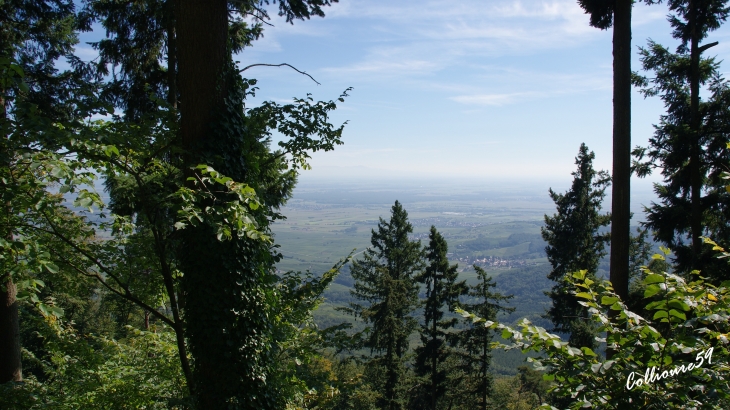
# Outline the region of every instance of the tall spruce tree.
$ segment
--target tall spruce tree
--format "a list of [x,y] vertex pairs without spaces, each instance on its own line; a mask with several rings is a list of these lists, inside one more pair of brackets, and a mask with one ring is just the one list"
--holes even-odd
[[596,346],[594,325],[588,319],[587,309],[579,304],[571,289],[564,280],[565,276],[579,270],[586,270],[594,278],[600,259],[605,255],[604,246],[609,239],[609,234],[599,232],[600,228],[609,225],[610,215],[600,213],[601,206],[610,178],[605,171],[596,172],[591,163],[596,156],[582,143],[576,160],[577,170],[572,173],[574,177],[571,188],[564,194],[559,194],[550,189],[549,193],[557,208],[557,213],[552,216],[545,215],[545,226],[541,229],[543,238],[547,243],[546,254],[553,268],[547,277],[557,283],[546,293],[552,300],[552,306],[545,316],[554,324],[554,331],[569,333],[571,345],[593,348]]
[[447,371],[442,365],[453,352],[450,345],[454,343],[453,337],[450,337],[449,330],[458,323],[458,319],[454,317],[444,319],[444,311],[454,312],[455,308],[459,307],[459,297],[469,292],[465,281],[456,282],[458,275],[458,264],[450,265],[447,257],[448,249],[447,242],[433,225],[429,234],[429,244],[426,250],[427,266],[423,272],[416,277],[417,282],[425,284],[426,298],[423,304],[424,310],[424,322],[420,330],[420,337],[423,345],[416,349],[415,372],[417,376],[425,377],[426,381],[422,385],[423,389],[418,390],[418,408],[435,410],[448,389]]
[[376,355],[368,364],[383,369],[385,376],[381,386],[382,396],[379,405],[383,409],[394,410],[401,409],[405,402],[405,397],[400,391],[405,368],[404,357],[409,347],[408,339],[418,325],[417,320],[411,315],[418,305],[418,288],[415,278],[424,266],[423,251],[420,241],[410,240],[409,236],[413,231],[413,227],[408,221],[408,214],[397,200],[391,210],[391,217],[388,222],[381,218],[376,231],[372,230],[371,245],[365,252],[363,259],[353,262],[351,273],[355,281],[354,288],[350,293],[361,303],[351,303],[346,311],[360,318],[371,327],[363,345]]
[[[493,387],[493,375],[491,371],[491,346],[494,330],[488,328],[482,323],[475,323],[468,321],[466,329],[458,333],[458,345],[462,348],[461,359],[461,368],[466,375],[465,379],[462,383],[465,393],[474,399],[465,401],[468,403],[475,403],[478,408],[484,410],[489,408]],[[496,284],[483,268],[474,265],[478,280],[476,284],[469,286],[468,297],[474,302],[462,304],[464,310],[488,321],[496,321],[499,312],[514,312],[514,308],[505,307],[504,303],[513,297],[512,295],[504,295],[494,290]]]
[[[645,176],[655,168],[660,168],[665,182],[654,187],[660,201],[647,208],[647,225],[654,233],[655,238],[672,249],[676,257],[676,269],[683,272],[700,269],[710,276],[722,277],[723,268],[710,252],[702,248],[700,237],[706,234],[722,241],[729,239],[728,233],[727,200],[720,175],[724,169],[728,159],[727,143],[730,139],[728,135],[728,83],[722,78],[718,63],[711,58],[701,58],[701,53],[718,43],[708,43],[699,47],[699,42],[726,20],[730,11],[726,1],[669,1],[670,10],[676,12],[668,18],[674,30],[673,36],[682,41],[674,54],[659,44],[650,41],[648,47],[641,50],[643,69],[655,73],[652,79],[637,79],[647,97],[660,95],[668,112],[662,116],[648,148],[637,148],[634,152],[640,161],[646,154],[650,161],[637,166],[639,176]],[[704,85],[709,92],[708,99],[700,100],[699,87]]]
[[717,44],[717,42],[700,46],[699,42],[708,36],[709,31],[718,29],[722,22],[726,20],[730,10],[727,6],[727,0],[668,0],[669,10],[678,13],[669,17],[671,25],[674,29],[673,36],[683,41],[677,52],[689,51],[690,63],[689,77],[690,99],[689,137],[690,141],[689,150],[689,167],[691,211],[690,222],[692,252],[696,255],[701,254],[702,216],[702,189],[703,185],[702,154],[702,138],[699,89],[702,75],[700,68],[700,61],[701,53]]

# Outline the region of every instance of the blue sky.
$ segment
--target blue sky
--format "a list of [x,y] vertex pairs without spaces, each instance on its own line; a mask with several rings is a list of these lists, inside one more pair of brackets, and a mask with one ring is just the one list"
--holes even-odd
[[[580,142],[585,142],[596,154],[598,168],[611,169],[612,74],[611,31],[601,31],[588,26],[588,18],[574,0],[433,0],[342,0],[326,10],[327,16],[289,25],[277,17],[272,20],[274,27],[266,27],[264,37],[237,57],[242,66],[255,63],[289,63],[314,76],[322,86],[286,68],[253,68],[245,74],[260,81],[256,100],[269,99],[284,103],[312,92],[315,99],[335,99],[347,86],[355,89],[333,117],[335,122],[349,121],[344,134],[345,144],[332,152],[314,155],[313,170],[302,175],[302,180],[338,176],[369,178],[448,177],[497,180],[524,179],[568,180]],[[633,15],[634,70],[640,69],[636,46],[645,45],[648,38],[673,47],[665,5],[635,5]],[[645,145],[664,109],[659,98],[646,100],[636,92],[633,99],[632,145]],[[723,60],[730,51],[730,29],[724,27],[710,35],[709,41],[721,42],[709,52]]]
[[[286,24],[272,8],[272,27],[266,26],[264,37],[236,57],[241,66],[257,63],[289,63],[312,75],[321,85],[287,68],[253,67],[245,75],[259,79],[257,97],[249,102],[253,106],[265,99],[285,103],[311,92],[316,100],[336,99],[348,86],[354,88],[332,118],[335,123],[347,122],[342,145],[332,152],[315,154],[311,163],[314,170],[305,172],[299,181],[339,178],[375,179],[446,178],[498,181],[558,181],[567,188],[580,142],[585,142],[596,154],[596,168],[611,170],[612,75],[611,30],[601,31],[588,26],[588,17],[574,0],[342,0],[325,10],[326,17]],[[633,12],[634,71],[640,68],[637,47],[645,45],[648,38],[673,48],[677,43],[670,35],[666,5],[635,5]],[[645,99],[636,91],[633,97],[632,145],[645,145],[664,109],[659,98]],[[705,40],[721,42],[707,53],[723,61],[730,52],[730,28],[726,25]],[[78,45],[77,55],[90,60],[97,54],[85,44]],[[656,176],[634,183],[635,188],[648,189]],[[102,31],[81,35],[82,42],[98,39]]]

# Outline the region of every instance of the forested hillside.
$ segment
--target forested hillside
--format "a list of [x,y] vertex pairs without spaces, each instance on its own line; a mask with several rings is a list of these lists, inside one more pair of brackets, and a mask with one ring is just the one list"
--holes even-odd
[[[730,409],[730,277],[726,247],[730,245],[730,83],[723,77],[724,25],[730,13],[727,0],[555,0],[434,2],[361,0],[0,0],[0,409],[580,409]],[[654,195],[637,202],[636,178],[648,178]],[[318,185],[300,183],[322,164]],[[637,103],[637,92],[652,103]]]

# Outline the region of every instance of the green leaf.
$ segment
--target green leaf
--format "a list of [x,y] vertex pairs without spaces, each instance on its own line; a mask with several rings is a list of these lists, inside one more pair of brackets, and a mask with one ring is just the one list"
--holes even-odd
[[512,332],[508,329],[504,329],[501,335],[503,339],[510,339],[512,335]]
[[591,356],[597,356],[590,348],[586,347],[581,347],[582,352],[583,350],[584,355]]
[[686,320],[686,315],[682,312],[677,311],[676,309],[670,309],[669,314],[670,315],[679,318],[683,320]]
[[667,311],[663,310],[661,310],[654,313],[653,319],[666,318],[668,317],[668,315]]
[[644,293],[644,298],[648,298],[655,295],[661,291],[661,289],[658,285],[654,284],[654,285],[647,286]]
[[592,295],[589,293],[583,292],[579,292],[581,293],[577,293],[576,296],[577,297],[588,299],[590,300],[593,299],[593,295]]
[[617,302],[620,299],[617,297],[603,296],[601,300],[601,304],[606,305],[611,305]]
[[[667,308],[667,304],[666,300],[658,300],[660,301],[655,301],[648,304],[644,307],[648,310],[665,309]],[[659,288],[658,285],[657,288]]]
[[674,299],[668,302],[669,307],[672,308],[676,309],[680,309],[684,311],[689,311],[691,308],[684,302],[680,300]]
[[657,283],[661,283],[665,282],[665,280],[664,276],[656,274],[650,274],[643,280],[643,284],[647,285]]

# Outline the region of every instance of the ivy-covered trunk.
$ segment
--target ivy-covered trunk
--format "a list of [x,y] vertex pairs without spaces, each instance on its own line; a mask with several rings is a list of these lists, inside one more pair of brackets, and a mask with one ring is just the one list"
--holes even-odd
[[[273,409],[276,396],[267,392],[267,383],[270,343],[269,295],[266,290],[271,277],[268,267],[272,265],[272,256],[265,242],[235,235],[230,240],[219,240],[215,227],[203,223],[184,229],[180,267],[183,272],[182,285],[185,296],[184,314],[189,345],[193,357],[194,393],[200,409]],[[185,170],[186,184],[195,189],[217,190],[214,186],[195,186],[186,179],[198,177],[189,167],[205,163],[237,181],[245,181],[243,106],[244,95],[238,75],[229,59],[227,0],[180,0],[176,9],[177,56],[181,122],[180,131],[187,169]],[[260,217],[259,227],[266,230],[266,217]],[[216,201],[227,201],[224,193],[216,197]]]
[[[180,110],[180,134],[184,151],[186,167],[184,174],[186,178],[193,175],[189,168],[201,161],[198,148],[210,135],[215,110],[223,105],[224,87],[219,84],[227,57],[227,2],[223,0],[208,1],[202,0],[179,0],[175,8],[177,30],[178,72],[178,83],[181,97]],[[205,409],[226,408],[225,401],[226,371],[220,371],[221,364],[216,362],[216,355],[231,347],[220,345],[221,320],[226,316],[217,311],[223,306],[212,303],[226,298],[218,290],[224,270],[219,261],[225,256],[212,251],[216,237],[203,227],[191,227],[184,239],[182,269],[184,276],[184,290],[187,294],[185,316],[188,327],[188,336],[194,363],[194,376],[193,391],[200,407]]]

